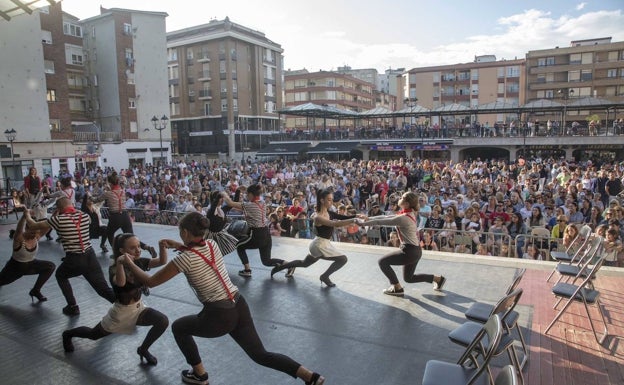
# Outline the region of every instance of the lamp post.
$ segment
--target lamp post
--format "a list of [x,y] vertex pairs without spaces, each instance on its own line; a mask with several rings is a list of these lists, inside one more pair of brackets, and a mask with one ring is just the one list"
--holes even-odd
[[160,146],[160,162],[164,161],[163,160],[162,137],[162,131],[167,127],[168,117],[164,114],[160,119],[160,120],[154,115],[152,119],[151,120],[155,129],[158,130],[159,134]]
[[[12,176],[15,176],[14,165],[15,161],[14,152],[13,142],[15,141],[17,132],[14,128],[9,129],[11,130],[6,129],[4,133],[11,146],[11,159],[12,157],[11,169],[14,175]],[[6,184],[6,191],[7,195],[9,194],[10,186],[10,178],[7,171]]]
[[566,89],[561,89],[557,91],[558,95],[563,99],[564,103],[562,121],[562,132],[565,132],[566,128],[567,106],[567,101],[570,97],[574,95],[574,89],[568,88],[564,88]]
[[[414,118],[413,114],[414,108],[415,107],[418,100],[416,97],[412,98],[408,98],[410,97],[404,99],[404,101],[410,109],[409,111],[410,113],[410,128],[411,130],[413,123],[414,125]],[[422,135],[418,135],[421,136],[422,138]]]

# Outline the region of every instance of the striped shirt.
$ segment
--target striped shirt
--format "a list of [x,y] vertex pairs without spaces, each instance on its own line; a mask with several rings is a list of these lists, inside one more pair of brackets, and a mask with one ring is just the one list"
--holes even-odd
[[257,202],[242,202],[243,213],[249,227],[254,228],[266,227],[269,223],[266,217],[266,213],[264,204],[256,201]]
[[80,211],[77,211],[73,213],[64,213],[53,216],[47,219],[49,225],[56,230],[62,241],[63,248],[66,253],[82,253],[91,248],[90,236],[89,229],[91,221],[89,215]]
[[[228,293],[218,276],[211,266],[206,263],[202,257],[190,250],[186,250],[179,253],[172,261],[172,262],[180,272],[184,273],[190,286],[191,286],[200,302],[214,302],[228,299]],[[219,273],[227,286],[229,291],[233,294],[239,289],[231,282],[223,260],[222,255],[217,244],[211,240],[205,240],[212,244],[212,248],[214,252],[214,259]],[[210,248],[207,244],[204,246],[197,246],[193,249],[209,259],[213,258],[210,252]]]

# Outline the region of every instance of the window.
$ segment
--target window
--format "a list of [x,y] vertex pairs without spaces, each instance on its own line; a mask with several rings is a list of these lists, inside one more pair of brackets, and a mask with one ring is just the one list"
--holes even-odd
[[179,97],[179,85],[177,85],[173,84],[169,86],[169,96],[172,97]]
[[167,51],[168,57],[168,61],[176,61],[178,60],[177,55],[177,49],[175,48],[169,48]]
[[56,91],[53,89],[48,89],[47,92],[47,101],[50,102],[56,102]]
[[226,62],[223,60],[221,60],[219,64],[219,69],[220,73],[226,73]]
[[593,62],[593,53],[591,52],[587,52],[589,53],[583,53],[581,56],[581,64],[592,64]]
[[71,73],[67,73],[67,78],[68,84],[70,88],[80,88],[86,85],[86,81],[83,76]]
[[138,133],[138,125],[136,121],[131,121],[130,124],[130,132],[136,133],[137,131]]
[[517,66],[509,66],[511,67],[506,67],[506,77],[519,77],[519,67]]
[[553,57],[547,57],[546,60],[546,66],[551,66],[555,65],[555,58]]
[[42,40],[43,44],[52,44],[52,36],[50,31],[45,30],[41,30],[42,36]]
[[123,34],[126,35],[132,35],[132,25],[127,23],[124,23],[123,28]]
[[63,31],[65,35],[69,35],[77,37],[82,37],[82,30],[81,26],[73,24],[68,22],[64,22],[63,25]]
[[[326,91],[327,95],[326,95],[328,100],[336,100],[336,91]],[[273,95],[269,95],[267,96],[271,96]]]
[[69,101],[69,105],[70,111],[80,111],[82,112],[86,111],[86,101],[83,99],[76,98],[74,97],[70,97],[68,101]]
[[591,81],[593,77],[592,70],[582,70],[581,73],[581,81]]
[[65,46],[66,64],[77,65],[83,66],[83,51],[82,47],[76,45],[66,44]]
[[580,81],[580,71],[569,71],[568,74],[568,81],[571,82],[576,82]]
[[537,83],[545,83],[546,81],[546,75],[544,74],[538,74],[536,80]]
[[606,87],[605,90],[605,96],[617,96],[616,93],[617,89],[614,85],[613,87]]
[[224,112],[228,110],[228,108],[227,99],[221,99],[221,111]]
[[307,101],[307,93],[305,92],[298,92],[294,94],[294,101]]
[[571,54],[569,60],[569,64],[581,64],[581,60],[582,58],[580,53],[576,53],[578,54]]
[[505,68],[500,67],[498,68],[497,69],[497,76],[500,80],[500,78],[504,78],[505,76]]
[[478,80],[479,78],[479,71],[475,69],[476,70],[471,70],[471,80]]
[[129,98],[128,101],[128,108],[133,109],[137,108],[136,107],[136,99],[134,98]]
[[608,69],[607,72],[607,77],[610,78],[616,78],[617,76],[617,69]]
[[238,111],[238,101],[237,99],[233,99],[233,111]]
[[170,106],[171,115],[180,115],[180,104],[178,103],[171,103]]
[[609,62],[613,61],[617,61],[618,59],[618,51],[610,51],[609,50],[607,59]]
[[209,116],[211,115],[211,107],[210,103],[204,103],[204,115]]
[[127,80],[127,84],[135,84],[135,74],[129,70],[126,71]]
[[179,79],[179,69],[177,65],[175,66],[170,66],[169,69],[169,80]]
[[47,74],[54,74],[55,72],[55,65],[54,61],[50,60],[44,60],[44,72]]
[[60,119],[50,119],[49,122],[49,127],[51,132],[57,132],[61,131],[61,123]]
[[539,67],[546,66],[546,58],[538,58],[537,62],[537,66]]
[[134,63],[133,50],[130,48],[126,48],[124,53],[127,67],[132,67]]
[[186,55],[187,62],[188,61],[192,61],[193,59],[193,52],[192,48],[187,48]]

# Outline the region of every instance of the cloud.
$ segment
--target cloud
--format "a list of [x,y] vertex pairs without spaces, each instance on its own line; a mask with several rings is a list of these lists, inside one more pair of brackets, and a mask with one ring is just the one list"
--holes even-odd
[[307,67],[310,71],[327,70],[347,64],[354,68],[375,68],[382,72],[388,68],[404,67],[409,68],[472,62],[475,56],[493,54],[500,60],[505,59],[510,60],[524,58],[528,51],[552,48],[556,46],[567,46],[571,41],[611,36],[613,41],[624,41],[624,30],[619,26],[624,25],[624,15],[621,10],[588,12],[577,16],[565,15],[554,17],[551,12],[534,9],[530,9],[517,14],[499,18],[492,30],[497,32],[487,35],[470,35],[455,43],[435,46],[425,52],[418,48],[417,42],[409,43],[364,44],[352,41],[346,33],[332,32],[319,35],[310,35],[306,42],[282,41],[286,56],[285,60],[286,66],[293,69]]
[[575,9],[580,11],[581,10],[585,8],[586,4],[585,2],[578,4],[575,8]]

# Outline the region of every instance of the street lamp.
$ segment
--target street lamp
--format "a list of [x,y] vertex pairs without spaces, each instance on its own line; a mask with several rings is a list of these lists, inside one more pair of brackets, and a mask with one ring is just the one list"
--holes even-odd
[[[413,117],[414,108],[417,104],[418,98],[414,97],[415,98],[405,98],[404,101],[410,109],[409,111],[410,113],[410,128],[411,130],[413,123],[414,125],[414,115]],[[422,136],[422,135],[419,131],[419,136],[423,137]]]
[[[11,146],[11,159],[12,157],[11,169],[13,173],[15,177],[14,165],[15,161],[14,152],[13,142],[15,141],[17,132],[14,128],[9,129],[11,130],[6,129],[4,133],[8,141],[10,142]],[[10,185],[10,178],[7,171],[6,184],[6,191],[7,195],[9,195]]]
[[164,161],[163,160],[162,137],[162,131],[167,127],[168,117],[164,114],[160,119],[160,120],[154,115],[152,119],[151,120],[155,129],[158,130],[159,134],[160,146],[160,162]]
[[562,120],[562,133],[565,132],[566,128],[567,106],[567,100],[574,95],[574,89],[568,88],[564,89],[559,89],[557,93],[564,101],[563,113]]

